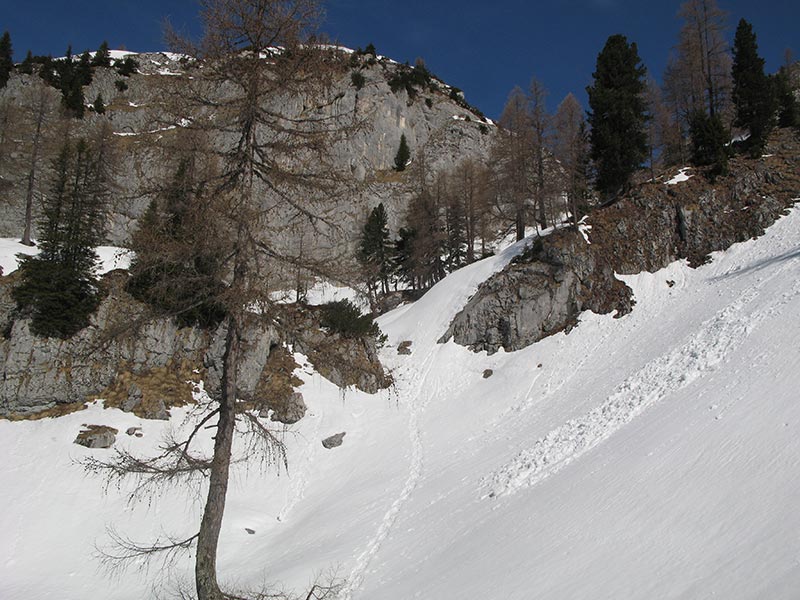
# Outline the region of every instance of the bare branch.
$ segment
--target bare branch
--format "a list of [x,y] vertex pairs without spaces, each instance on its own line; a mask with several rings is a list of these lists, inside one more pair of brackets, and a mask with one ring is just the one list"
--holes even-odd
[[161,565],[160,570],[165,571],[173,567],[178,559],[191,548],[199,534],[183,539],[165,534],[153,541],[145,544],[136,542],[122,535],[112,527],[108,527],[107,531],[111,547],[107,549],[95,547],[104,568],[111,574],[119,574],[133,564],[138,571],[147,571],[154,560],[159,560]]

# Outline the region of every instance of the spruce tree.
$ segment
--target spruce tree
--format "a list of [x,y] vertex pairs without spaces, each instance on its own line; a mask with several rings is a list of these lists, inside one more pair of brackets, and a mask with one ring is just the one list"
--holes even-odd
[[395,170],[400,171],[404,171],[410,159],[411,155],[410,150],[405,136],[403,133],[401,136],[399,147],[394,160],[395,166]]
[[0,90],[6,86],[14,67],[13,56],[13,50],[10,35],[6,30],[0,39]]
[[111,67],[111,60],[108,43],[104,40],[99,47],[93,58],[91,63],[93,67]]
[[114,62],[114,67],[120,75],[128,77],[138,71],[138,62],[130,56],[128,56],[123,59],[119,59]]
[[99,93],[92,105],[94,110],[98,114],[105,114],[105,105],[101,93]]
[[72,117],[79,119],[83,119],[85,112],[85,100],[82,86],[78,77],[73,77],[68,84],[62,87],[62,106]]
[[391,256],[389,234],[387,220],[387,214],[383,202],[372,210],[363,228],[358,257],[367,278],[367,282],[371,295],[375,294],[378,282],[384,295],[389,292],[389,278],[391,273],[390,256]]
[[728,148],[726,143],[729,138],[729,134],[717,113],[711,117],[702,110],[696,110],[690,118],[690,134],[692,141],[692,163],[698,166],[710,166],[707,176],[712,182],[720,175],[728,174]]
[[597,60],[596,70],[593,74],[594,85],[587,87],[590,109],[588,121],[591,126],[591,157],[595,163],[597,188],[605,197],[612,197],[620,192],[629,182],[632,175],[640,166],[647,156],[647,149],[645,83],[646,68],[641,64],[636,44],[628,42],[625,36],[617,34],[609,37]]
[[39,77],[49,85],[57,89],[60,89],[60,77],[58,71],[58,66],[57,62],[53,60],[52,56],[48,55],[41,60],[41,66],[39,70]]
[[88,324],[90,314],[96,309],[99,301],[96,276],[97,257],[94,248],[103,241],[106,196],[108,192],[108,182],[101,152],[90,147],[85,140],[81,140],[73,147],[69,141],[65,142],[54,163],[50,192],[43,199],[39,246],[41,251],[40,255],[21,257],[20,267],[21,283],[14,291],[14,297],[19,307],[32,317],[31,329],[35,334],[47,337],[69,338]]
[[778,125],[781,127],[800,127],[800,102],[796,97],[792,86],[790,69],[786,66],[782,66],[774,78],[775,99],[778,107]]
[[417,276],[417,267],[414,249],[417,237],[417,231],[412,227],[407,228],[401,228],[398,233],[399,238],[395,241],[392,261],[393,263],[393,270],[397,275],[401,279],[408,283],[415,290],[420,288]]
[[43,65],[40,75],[50,84],[59,88],[62,94],[62,106],[67,113],[75,118],[82,119],[85,112],[85,101],[83,91],[83,86],[87,80],[91,83],[91,68],[89,64],[88,52],[84,54],[76,65],[72,52],[72,47],[68,45],[65,58],[53,61]]
[[206,233],[203,222],[210,219],[200,186],[195,183],[191,160],[185,159],[180,161],[174,176],[156,200],[152,201],[139,223],[138,229],[132,236],[131,248],[135,255],[130,268],[131,275],[127,288],[134,297],[146,303],[158,313],[175,317],[179,326],[217,327],[226,314],[215,299],[224,289],[222,266],[225,252]]
[[736,110],[735,125],[749,130],[750,136],[745,145],[753,155],[760,155],[770,131],[774,125],[775,104],[771,82],[764,72],[764,60],[759,56],[755,34],[750,23],[741,18],[734,37],[732,74],[733,82],[733,100]]
[[20,73],[31,75],[33,72],[33,56],[31,50],[28,50],[25,58],[20,65],[19,70]]
[[93,73],[90,54],[86,50],[80,57],[77,65],[75,69],[75,76],[81,86],[86,86],[91,84],[93,77]]

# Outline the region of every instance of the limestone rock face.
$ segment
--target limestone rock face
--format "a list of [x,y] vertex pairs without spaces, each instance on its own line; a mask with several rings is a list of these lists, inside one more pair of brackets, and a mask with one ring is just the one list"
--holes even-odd
[[506,269],[487,280],[453,321],[441,341],[452,339],[477,351],[495,352],[501,347],[508,351],[520,349],[544,337],[574,326],[581,311],[589,309],[602,314],[616,310],[621,314],[630,310],[631,304],[628,287],[613,277],[613,270],[590,251],[590,247],[578,231],[562,230],[538,241]]
[[[0,322],[7,333],[0,341],[0,363],[3,369],[0,384],[0,415],[36,413],[63,404],[83,402],[89,399],[104,398],[108,406],[116,406],[146,418],[168,418],[167,407],[186,403],[191,399],[192,383],[203,379],[207,391],[213,395],[220,385],[224,326],[213,332],[192,328],[180,328],[170,319],[146,319],[146,308],[131,298],[124,290],[127,273],[115,271],[104,278],[105,297],[89,326],[67,340],[39,337],[30,333],[30,321],[14,317],[13,303],[2,300],[9,296],[16,277],[0,278]],[[270,345],[278,338],[270,328],[254,321],[245,333],[248,351],[241,362],[238,376],[241,396],[249,400],[254,394],[268,356]]]
[[[194,389],[202,381],[206,392],[213,398],[220,390],[226,329],[223,323],[214,332],[191,327],[179,328],[172,319],[151,319],[146,307],[124,292],[128,274],[117,270],[101,279],[104,297],[97,312],[91,318],[90,325],[68,340],[37,337],[30,332],[30,321],[17,316],[11,294],[17,276],[0,277],[0,328],[6,332],[0,339],[0,417],[11,415],[27,416],[64,405],[102,398],[107,406],[116,407],[148,419],[168,419],[170,407],[190,403]],[[392,384],[378,358],[375,341],[369,338],[350,338],[321,330],[316,309],[286,305],[277,328],[255,314],[243,329],[244,342],[237,373],[238,399],[259,411],[272,410],[272,420],[288,424],[295,423],[307,413],[302,395],[293,390],[303,382],[293,374],[298,365],[283,345],[290,344],[307,355],[317,371],[343,389],[352,386],[371,394]]]
[[[432,78],[426,86],[418,86],[410,96],[407,88],[392,90],[388,82],[394,74],[407,68],[388,59],[353,58],[343,51],[341,69],[333,93],[339,97],[332,110],[362,124],[357,130],[338,140],[327,154],[345,183],[340,201],[318,209],[330,224],[330,234],[316,241],[326,247],[323,252],[349,257],[356,238],[370,210],[383,201],[388,211],[390,228],[394,233],[404,223],[406,208],[416,188],[414,170],[424,153],[426,169],[431,172],[451,168],[466,157],[485,161],[496,127],[468,105],[444,83]],[[83,90],[88,103],[101,93],[107,109],[103,116],[88,112],[85,120],[74,123],[76,136],[102,120],[112,125],[119,168],[114,171],[115,196],[108,224],[109,243],[125,245],[138,218],[143,214],[153,197],[154,182],[166,181],[177,169],[173,144],[181,129],[197,115],[175,115],[166,102],[173,91],[189,84],[194,61],[167,53],[145,53],[134,56],[140,66],[140,73],[125,78],[112,69],[96,68],[92,83]],[[21,146],[14,152],[19,155],[19,169],[6,160],[0,167],[0,183],[9,185],[0,190],[0,236],[17,236],[21,233],[25,193],[24,160],[27,150]],[[26,90],[39,83],[39,76],[14,74],[5,89],[0,90],[0,98],[20,106]],[[270,212],[270,243],[289,245],[296,241],[297,232],[289,229],[274,210]],[[297,97],[263,98],[265,105],[277,112],[302,114],[306,108]],[[405,172],[394,172],[394,158],[403,134],[411,149],[411,164]],[[363,75],[364,85],[357,89],[351,80],[354,71]],[[270,190],[259,187],[256,192],[269,202]],[[29,132],[20,131],[20,139],[30,138]],[[122,82],[128,89],[120,90],[116,83]],[[52,117],[59,107],[55,101]],[[218,93],[224,96],[224,85]]]
[[297,351],[306,355],[313,366],[322,376],[341,388],[354,387],[367,393],[373,394],[390,386],[392,382],[391,378],[384,370],[380,362],[375,341],[368,337],[359,337],[351,338],[338,333],[324,331],[320,327],[316,309],[310,307],[305,309],[288,312],[285,318],[291,320],[292,324],[289,330],[293,332],[291,339],[287,340]]
[[281,402],[271,415],[270,420],[287,424],[293,424],[297,422],[305,416],[307,409],[302,393],[297,392],[293,392],[289,397]]

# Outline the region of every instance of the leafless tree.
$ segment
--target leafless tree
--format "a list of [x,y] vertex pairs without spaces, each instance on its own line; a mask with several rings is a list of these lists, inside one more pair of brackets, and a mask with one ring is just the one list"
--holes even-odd
[[[158,456],[144,459],[122,454],[113,461],[88,465],[115,477],[140,479],[142,492],[161,484],[200,476],[209,482],[201,524],[196,535],[155,545],[122,544],[130,550],[172,551],[192,544],[196,547],[195,584],[198,600],[220,600],[237,596],[224,593],[217,580],[217,550],[233,457],[233,441],[237,431],[269,461],[285,463],[283,443],[258,417],[251,404],[238,402],[237,372],[245,345],[244,332],[253,321],[274,322],[275,310],[271,292],[286,282],[277,278],[300,264],[310,272],[324,272],[325,262],[312,259],[303,248],[301,256],[269,234],[277,221],[285,226],[305,220],[321,235],[336,227],[328,217],[330,202],[341,194],[343,182],[331,160],[333,141],[354,126],[351,112],[340,106],[332,84],[348,72],[335,50],[315,44],[311,35],[321,15],[316,0],[202,0],[203,38],[197,45],[170,33],[174,48],[197,58],[189,73],[174,84],[172,96],[176,124],[209,137],[209,161],[217,165],[205,182],[212,218],[207,231],[228,249],[222,260],[223,286],[210,298],[223,308],[225,338],[220,389],[186,437],[166,442]],[[207,426],[215,430],[213,456],[202,456],[194,449],[198,434]]]
[[532,131],[531,140],[532,144],[531,151],[533,155],[533,182],[532,189],[539,227],[543,229],[548,226],[547,211],[547,200],[552,191],[546,183],[545,173],[546,169],[546,151],[551,135],[551,118],[546,109],[546,98],[548,93],[542,83],[533,77],[529,87],[528,105],[530,124]]
[[465,159],[456,166],[451,178],[453,201],[460,203],[462,212],[464,216],[464,224],[466,244],[466,263],[473,263],[476,259],[475,244],[477,239],[481,239],[481,256],[486,252],[486,243],[489,232],[489,220],[488,174],[486,166],[472,159]]
[[528,98],[521,88],[515,87],[511,92],[499,120],[501,129],[493,149],[493,160],[498,201],[497,205],[502,215],[508,206],[511,210],[516,239],[520,240],[524,238],[531,197],[529,184],[533,158],[531,151],[533,144],[533,135],[530,118]]
[[583,109],[575,96],[570,92],[558,106],[554,119],[554,131],[552,147],[552,151],[559,164],[563,182],[562,187],[566,196],[573,226],[576,226],[580,218],[581,202],[586,194],[587,186],[588,141]]
[[59,104],[58,92],[46,84],[37,77],[33,79],[23,93],[21,101],[21,116],[24,123],[32,132],[29,141],[27,152],[25,186],[25,210],[23,232],[21,243],[29,246],[33,244],[32,239],[32,228],[34,201],[42,160],[46,158],[48,144],[51,140],[50,134],[53,128],[53,119]]
[[717,6],[716,0],[686,0],[680,7],[679,16],[684,19],[684,24],[680,32],[676,56],[673,67],[681,82],[682,94],[689,96],[682,101],[689,110],[704,109],[711,117],[720,112],[720,117],[727,110],[729,102],[731,60],[725,36],[727,28],[727,14]]

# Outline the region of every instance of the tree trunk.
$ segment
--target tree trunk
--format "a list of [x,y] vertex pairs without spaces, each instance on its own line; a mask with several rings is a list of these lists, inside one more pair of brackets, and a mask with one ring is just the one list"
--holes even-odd
[[525,219],[524,200],[518,200],[518,203],[515,218],[516,240],[519,241],[525,238]]
[[225,600],[217,581],[216,562],[218,544],[226,500],[236,415],[235,408],[237,387],[236,376],[240,344],[241,340],[238,325],[234,317],[228,316],[226,342],[223,366],[220,406],[220,411],[210,475],[208,495],[198,536],[195,570],[196,585],[198,600]]
[[547,221],[545,193],[544,170],[543,144],[540,140],[537,152],[537,171],[536,175],[537,179],[536,183],[537,187],[538,222],[541,229],[543,230],[547,228]]
[[37,116],[36,129],[33,141],[33,146],[27,184],[26,195],[26,206],[25,213],[24,230],[21,243],[28,246],[33,246],[31,238],[32,228],[32,215],[33,197],[37,164],[41,141],[41,130],[44,118],[44,109],[40,108]]

